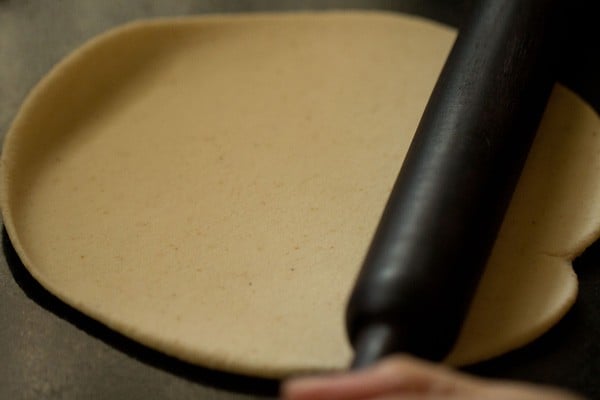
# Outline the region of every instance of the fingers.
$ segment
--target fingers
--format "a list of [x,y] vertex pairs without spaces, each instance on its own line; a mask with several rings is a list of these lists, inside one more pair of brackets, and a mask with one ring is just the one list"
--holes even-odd
[[383,394],[383,388],[385,385],[377,375],[370,370],[366,370],[362,372],[319,377],[302,378],[287,382],[283,385],[281,393],[283,399],[290,400],[357,400],[372,397]]
[[423,361],[407,356],[393,356],[372,367],[363,370],[318,377],[299,378],[287,382],[282,386],[281,395],[284,400],[485,400],[582,400],[575,395],[557,389],[527,384],[481,379],[457,372],[443,366]]
[[449,396],[458,390],[467,391],[477,391],[477,386],[472,378],[459,375],[444,367],[415,359],[408,356],[394,356],[374,366],[361,371],[330,376],[302,378],[285,383],[282,388],[282,395],[285,400],[351,400],[372,399],[392,394],[427,393],[431,395],[440,395]]

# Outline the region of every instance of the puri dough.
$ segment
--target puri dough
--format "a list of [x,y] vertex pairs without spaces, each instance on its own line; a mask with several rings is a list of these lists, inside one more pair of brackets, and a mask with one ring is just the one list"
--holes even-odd
[[[346,300],[410,140],[455,35],[452,29],[418,18],[378,13],[297,14],[226,16],[136,22],[98,37],[69,56],[44,78],[25,101],[6,138],[2,155],[2,213],[11,240],[27,269],[46,288],[67,303],[129,337],[178,358],[209,367],[260,376],[278,377],[298,372],[344,368],[351,356],[343,321]],[[459,342],[448,361],[455,364],[473,363],[519,347],[543,333],[565,313],[576,298],[577,282],[570,261],[597,237],[600,224],[600,141],[598,116],[571,92],[557,86]]]

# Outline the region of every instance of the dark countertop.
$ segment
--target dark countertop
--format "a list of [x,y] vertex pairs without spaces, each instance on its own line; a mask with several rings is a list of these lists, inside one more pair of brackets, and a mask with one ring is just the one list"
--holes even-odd
[[[222,399],[251,399],[276,396],[278,382],[231,375],[193,366],[170,358],[127,339],[60,302],[37,284],[23,267],[3,231],[4,257],[0,257],[0,399]],[[463,0],[331,1],[253,0],[130,0],[126,2],[87,0],[36,1],[20,0],[0,0],[0,132],[4,134],[28,91],[57,61],[91,37],[113,26],[138,18],[218,12],[339,8],[370,8],[404,11],[428,16],[453,25],[458,24],[466,7]],[[576,270],[580,278],[581,290],[576,306],[559,325],[533,344],[498,359],[469,368],[472,373],[555,384],[575,389],[600,400],[600,265],[600,245],[596,244],[576,261]],[[578,38],[569,46],[568,63],[562,79],[600,110],[600,68],[598,35],[591,20],[579,24]]]

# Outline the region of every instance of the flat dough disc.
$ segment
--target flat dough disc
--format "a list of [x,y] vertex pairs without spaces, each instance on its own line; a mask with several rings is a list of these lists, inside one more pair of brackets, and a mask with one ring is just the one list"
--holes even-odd
[[[2,213],[13,244],[28,270],[46,288],[67,303],[135,340],[189,362],[229,371],[275,377],[293,373],[346,367],[351,355],[345,334],[343,317],[346,300],[410,140],[456,33],[451,29],[418,18],[378,13],[294,14],[204,17],[134,23],[95,38],[60,63],[30,94],[9,131],[2,154]],[[462,335],[448,361],[455,364],[471,363],[511,350],[539,336],[565,313],[576,297],[577,281],[569,263],[599,235],[600,204],[600,141],[598,116],[569,90],[557,87]]]

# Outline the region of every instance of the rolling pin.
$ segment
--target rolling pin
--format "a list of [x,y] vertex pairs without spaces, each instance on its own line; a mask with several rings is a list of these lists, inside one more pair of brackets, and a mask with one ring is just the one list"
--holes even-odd
[[565,26],[564,0],[482,0],[476,2],[466,23],[460,30],[432,93],[391,193],[348,302],[346,317],[348,337],[355,351],[353,369],[366,366],[389,354],[401,352],[436,361],[444,358],[453,346],[488,258],[533,140],[555,80],[561,40]]

